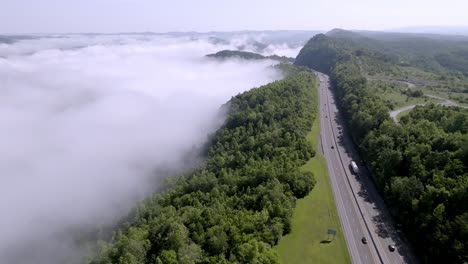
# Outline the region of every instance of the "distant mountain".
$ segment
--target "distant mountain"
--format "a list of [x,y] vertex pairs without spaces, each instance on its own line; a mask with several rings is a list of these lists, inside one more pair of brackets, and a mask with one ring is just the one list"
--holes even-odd
[[461,35],[468,36],[468,26],[409,26],[411,27],[406,27],[389,30],[385,30],[388,31],[394,32],[411,33],[437,34],[450,35]]
[[326,73],[329,73],[335,63],[343,58],[343,53],[337,47],[336,42],[331,35],[335,35],[338,33],[348,33],[336,30],[332,30],[326,34],[319,34],[310,39],[308,43],[303,47],[296,58],[294,63],[295,65],[304,66]]
[[11,44],[19,41],[26,40],[32,40],[44,38],[66,38],[66,36],[54,35],[38,34],[34,34],[36,35],[0,35],[0,43],[7,44]]
[[468,36],[460,36],[442,35],[422,33],[405,33],[385,32],[363,31],[349,31],[341,29],[334,29],[324,34],[318,34],[308,42],[300,52],[295,61],[295,64],[306,66],[325,72],[330,72],[332,64],[348,56],[367,57],[366,61],[370,65],[388,63],[389,65],[410,66],[416,67],[434,72],[451,71],[457,71],[466,75],[468,74]]
[[339,28],[335,28],[325,33],[325,35],[333,37],[354,38],[355,38],[359,36],[352,31],[347,30]]
[[22,40],[26,40],[36,39],[40,38],[36,36],[20,35],[0,35],[0,43],[11,44],[18,41]]
[[242,31],[221,31],[199,32],[192,31],[182,32],[128,32],[104,33],[82,32],[84,33],[60,33],[20,35],[0,35],[0,43],[10,44],[19,41],[31,39],[52,38],[79,36],[95,37],[100,36],[114,36],[119,35],[138,36],[141,40],[149,39],[154,36],[165,36],[187,38],[194,40],[206,40],[216,45],[231,45],[230,49],[245,51],[250,51],[258,53],[271,53],[271,50],[265,51],[271,47],[273,49],[278,47],[291,48],[301,48],[310,38],[321,32],[314,30],[309,31],[303,30],[274,30],[256,31],[244,30]]
[[460,35],[454,35],[431,33],[417,32],[413,33],[409,32],[403,32],[377,31],[355,30],[348,30],[340,29],[336,28],[325,33],[327,36],[344,39],[351,39],[356,40],[364,38],[368,38],[377,40],[390,41],[398,41],[410,38],[414,40],[418,39],[419,40],[427,39],[436,40],[461,40],[465,41],[468,40],[468,36]]
[[238,58],[248,60],[261,60],[268,59],[275,60],[283,62],[293,62],[295,58],[290,58],[288,57],[275,55],[267,56],[263,56],[263,55],[251,52],[240,51],[232,50],[223,50],[213,54],[209,54],[205,56],[207,57],[219,59]]
[[5,36],[0,36],[0,43],[3,43],[10,44],[14,42],[12,39]]

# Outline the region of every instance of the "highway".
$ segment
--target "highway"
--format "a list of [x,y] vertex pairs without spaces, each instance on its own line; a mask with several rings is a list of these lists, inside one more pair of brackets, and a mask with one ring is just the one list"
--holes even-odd
[[[350,255],[353,263],[399,263],[415,263],[414,258],[394,227],[385,205],[370,177],[369,173],[361,161],[339,114],[330,85],[328,76],[322,73],[316,72],[320,80],[320,116],[321,128],[320,135],[321,149],[326,159],[332,187],[342,227]],[[359,164],[359,175],[352,174],[349,166],[352,159]],[[388,245],[394,245],[397,249],[391,253]],[[367,239],[367,244],[362,243],[363,236]]]

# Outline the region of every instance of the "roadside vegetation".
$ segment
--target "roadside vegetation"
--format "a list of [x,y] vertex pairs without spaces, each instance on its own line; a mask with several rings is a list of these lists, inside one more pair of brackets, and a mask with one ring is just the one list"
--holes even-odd
[[224,124],[213,136],[206,149],[206,161],[203,166],[189,174],[171,178],[164,191],[149,198],[142,203],[114,235],[110,243],[104,243],[96,257],[88,262],[94,264],[175,263],[281,263],[277,251],[272,248],[287,234],[291,232],[292,218],[297,200],[307,196],[317,182],[311,171],[300,168],[316,154],[312,145],[306,137],[317,115],[317,78],[309,71],[295,69],[295,73],[286,78],[233,97],[225,106],[227,118]]
[[[304,171],[308,171],[313,173],[316,180],[316,184],[310,194],[303,198],[298,200],[293,215],[291,225],[291,233],[282,238],[279,243],[275,248],[279,253],[280,258],[283,263],[294,264],[325,263],[351,263],[345,239],[342,230],[332,191],[325,158],[318,151],[315,156],[309,160],[306,164],[300,168]],[[320,119],[316,118],[313,126],[306,139],[311,142],[313,146],[318,146],[319,135],[320,131]],[[337,230],[337,234],[334,238],[327,234],[327,228],[333,228]]]
[[409,36],[387,36],[383,34],[373,38],[356,33],[337,30],[326,35],[320,34],[311,39],[301,51],[295,63],[328,73],[334,86],[339,105],[344,115],[353,138],[372,174],[375,182],[384,196],[394,218],[401,227],[423,263],[468,263],[468,111],[460,108],[449,108],[432,104],[416,108],[400,119],[401,126],[392,121],[388,113],[391,106],[368,79],[368,75],[391,77],[399,80],[404,79],[402,67],[410,67],[427,75],[450,78],[454,83],[466,80],[466,66],[468,62],[462,59],[468,46],[466,41],[450,40],[441,41]]

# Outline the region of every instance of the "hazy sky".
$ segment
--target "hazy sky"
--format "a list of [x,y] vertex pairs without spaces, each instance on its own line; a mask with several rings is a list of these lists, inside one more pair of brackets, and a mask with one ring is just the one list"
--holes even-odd
[[0,26],[0,33],[95,32],[109,32],[152,31],[158,32],[175,31],[207,31],[214,30],[223,31],[248,29],[252,30],[271,29],[312,29],[327,30],[337,27],[351,29],[387,29],[418,25],[468,25],[468,1],[464,0],[384,0],[329,0],[325,1],[307,0],[290,0],[286,1],[272,0],[195,0],[174,0],[168,1],[154,0],[0,0],[2,19]]

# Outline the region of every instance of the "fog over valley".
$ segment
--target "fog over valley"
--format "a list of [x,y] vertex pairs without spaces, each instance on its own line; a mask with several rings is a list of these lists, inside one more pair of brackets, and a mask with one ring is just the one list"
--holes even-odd
[[160,177],[193,167],[201,161],[197,151],[223,122],[221,106],[236,94],[281,78],[281,74],[270,65],[277,63],[271,60],[249,61],[237,59],[218,61],[203,56],[225,49],[253,51],[266,55],[276,54],[295,57],[300,47],[289,47],[286,43],[262,44],[262,38],[253,39],[248,36],[234,36],[223,41],[214,41],[210,37],[196,38],[184,36],[151,35],[63,35],[59,36],[42,36],[0,43],[0,208],[0,263],[25,263],[48,264],[61,263],[79,252],[74,244],[74,236],[65,235],[70,230],[93,228],[113,222],[126,215],[135,204],[157,188]]
[[216,264],[405,263],[409,264],[468,263],[468,29],[468,0],[427,1],[423,0],[363,1],[330,0],[326,1],[212,1],[94,0],[67,1],[47,0],[2,1],[0,31],[0,264]]

